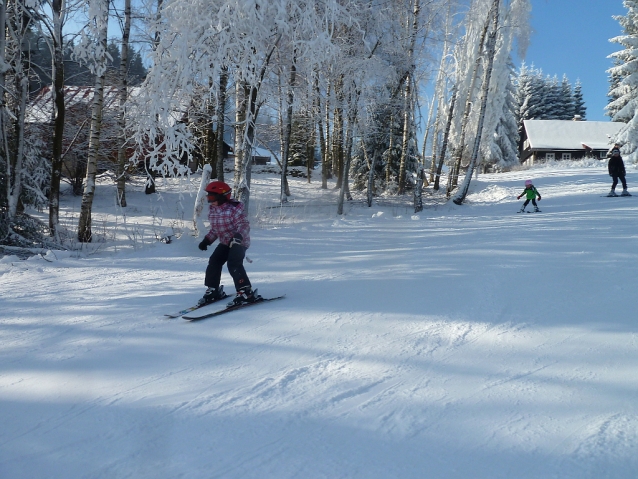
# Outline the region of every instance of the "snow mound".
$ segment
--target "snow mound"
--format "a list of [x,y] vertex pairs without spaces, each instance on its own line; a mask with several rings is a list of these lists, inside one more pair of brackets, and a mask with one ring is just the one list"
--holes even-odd
[[506,200],[511,200],[515,194],[512,189],[496,185],[490,185],[482,190],[473,192],[467,195],[467,201],[474,203],[497,203]]

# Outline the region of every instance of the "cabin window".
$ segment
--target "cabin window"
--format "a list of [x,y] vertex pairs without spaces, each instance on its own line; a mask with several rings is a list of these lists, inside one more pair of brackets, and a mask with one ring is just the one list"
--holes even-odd
[[604,151],[600,151],[599,154],[600,158],[606,158],[606,152]]
[[555,160],[555,154],[553,153],[546,153],[545,156],[545,160],[547,161],[551,161]]
[[571,153],[562,153],[562,160],[571,160]]

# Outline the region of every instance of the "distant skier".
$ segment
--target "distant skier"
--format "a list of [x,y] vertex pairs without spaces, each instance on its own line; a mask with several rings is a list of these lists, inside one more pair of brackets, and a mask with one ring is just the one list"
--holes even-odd
[[219,238],[219,243],[210,257],[205,276],[205,283],[207,290],[197,304],[202,305],[207,304],[227,297],[220,283],[223,264],[227,263],[229,272],[233,279],[236,291],[236,297],[231,304],[251,303],[259,299],[252,287],[243,265],[246,251],[250,245],[250,226],[242,203],[230,198],[231,188],[226,183],[219,181],[213,181],[206,186],[207,198],[209,205],[209,212],[210,230],[198,246],[203,252]]
[[626,173],[625,166],[620,151],[620,146],[616,143],[609,151],[606,156],[609,158],[608,167],[608,171],[613,180],[610,193],[606,196],[613,197],[619,196],[614,192],[620,178],[623,188],[621,196],[632,196],[627,190],[627,185],[625,177]]
[[526,199],[521,208],[518,212],[525,212],[525,208],[529,203],[531,201],[534,207],[534,212],[540,212],[536,202],[536,196],[540,202],[541,196],[533,184],[531,180],[525,180],[525,190],[516,198],[519,199],[525,195]]

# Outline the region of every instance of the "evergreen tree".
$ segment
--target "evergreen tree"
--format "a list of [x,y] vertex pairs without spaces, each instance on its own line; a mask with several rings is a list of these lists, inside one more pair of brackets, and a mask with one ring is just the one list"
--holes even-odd
[[562,81],[560,87],[560,95],[561,101],[559,113],[559,119],[564,120],[569,120],[573,119],[575,110],[574,105],[573,89],[566,75],[563,75]]
[[534,73],[531,78],[531,97],[529,107],[528,109],[529,119],[546,119],[548,88],[542,70],[538,69]]
[[545,95],[545,108],[544,119],[553,120],[561,119],[563,107],[561,99],[561,88],[558,81],[557,76],[551,77],[547,76],[544,83]]
[[578,79],[574,87],[573,93],[574,115],[579,115],[583,121],[586,120],[586,109],[583,97],[582,90],[582,85]]
[[608,94],[610,101],[606,109],[613,121],[628,122],[633,118],[636,112],[636,103],[638,96],[638,81],[634,78],[638,70],[638,60],[635,53],[638,42],[638,2],[631,0],[626,0],[622,3],[628,11],[625,16],[614,16],[613,18],[619,22],[623,29],[623,35],[612,38],[610,41],[622,45],[624,49],[610,55],[614,62],[614,66],[608,70],[610,77],[610,89]]
[[519,127],[519,136],[523,131],[523,121],[531,118],[530,114],[530,110],[533,99],[532,98],[532,70],[523,62],[515,79],[516,94],[515,92],[517,112],[516,117]]
[[615,37],[610,40],[623,46],[624,50],[609,55],[617,65],[608,70],[612,79],[612,88],[609,93],[612,100],[607,107],[607,109],[613,120],[627,123],[616,136],[615,141],[623,145],[623,152],[626,160],[635,162],[638,158],[638,61],[634,52],[638,43],[638,2],[631,0],[626,0],[622,3],[628,11],[625,16],[613,16],[624,28],[624,35]]

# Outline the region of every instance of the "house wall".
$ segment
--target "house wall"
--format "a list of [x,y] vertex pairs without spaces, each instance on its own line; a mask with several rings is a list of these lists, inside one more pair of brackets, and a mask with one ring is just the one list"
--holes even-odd
[[607,150],[526,150],[521,157],[522,159],[522,164],[530,166],[536,163],[540,163],[548,161],[548,155],[554,155],[553,157],[555,161],[561,161],[563,158],[563,154],[570,154],[570,160],[579,160],[587,158],[605,159],[606,157]]

